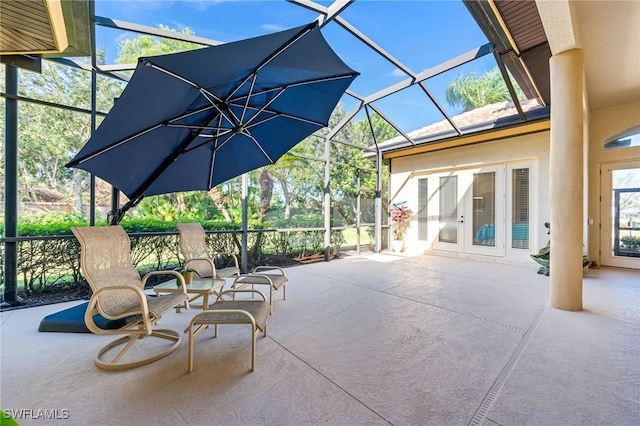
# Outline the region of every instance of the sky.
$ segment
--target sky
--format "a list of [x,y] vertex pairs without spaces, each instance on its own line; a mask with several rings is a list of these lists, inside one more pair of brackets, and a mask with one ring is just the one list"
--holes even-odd
[[[486,38],[478,27],[461,0],[415,0],[411,1],[357,0],[342,12],[340,16],[416,74],[487,43]],[[262,35],[310,23],[318,17],[318,13],[282,0],[95,0],[95,14],[99,16],[152,27],[162,24],[177,29],[188,27],[198,36],[224,42],[228,42]],[[346,64],[361,74],[349,88],[360,96],[366,96],[408,78],[399,68],[379,55],[336,23],[332,22],[321,29],[324,37]],[[375,106],[405,131],[411,131],[444,119],[421,89],[413,87],[375,102]],[[475,72],[479,74],[496,66],[493,55],[486,56],[426,81],[426,85],[450,115],[461,112],[447,104],[444,95],[447,85],[462,73]],[[134,38],[138,34],[102,27],[96,27],[97,46],[106,50],[108,64],[115,61],[119,42],[126,38]],[[358,103],[353,97],[346,95],[341,99],[348,112]],[[327,6],[333,2],[320,1],[315,3]],[[364,118],[364,113],[360,113],[355,119]]]

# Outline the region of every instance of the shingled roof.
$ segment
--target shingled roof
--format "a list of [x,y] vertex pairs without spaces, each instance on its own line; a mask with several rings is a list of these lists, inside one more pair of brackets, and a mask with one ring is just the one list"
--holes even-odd
[[[517,110],[510,100],[491,104],[469,111],[464,112],[451,118],[464,134],[473,133],[521,123]],[[460,137],[447,119],[438,122],[413,131],[406,134],[418,145],[439,141],[451,137]],[[521,101],[520,105],[528,120],[534,120],[549,117],[549,107],[539,104],[536,99]],[[384,152],[409,147],[414,145],[403,136],[398,136],[377,145]]]

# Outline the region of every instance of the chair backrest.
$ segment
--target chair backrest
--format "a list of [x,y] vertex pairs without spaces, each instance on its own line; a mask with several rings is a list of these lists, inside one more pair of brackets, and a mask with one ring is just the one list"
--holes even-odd
[[[206,234],[204,229],[200,223],[177,223],[176,226],[180,234],[179,244],[181,252],[186,262],[192,259],[203,258],[211,258],[206,245]],[[210,263],[206,261],[191,261],[188,266],[202,277],[208,277],[212,275]]]
[[[103,287],[119,285],[128,285],[142,288],[142,282],[139,274],[132,263],[130,253],[130,239],[122,227],[118,225],[111,226],[73,227],[71,229],[81,245],[81,267],[83,273],[94,293]],[[133,292],[124,290],[103,292],[98,297],[98,307],[101,312],[111,316],[116,316],[139,304],[139,300]]]

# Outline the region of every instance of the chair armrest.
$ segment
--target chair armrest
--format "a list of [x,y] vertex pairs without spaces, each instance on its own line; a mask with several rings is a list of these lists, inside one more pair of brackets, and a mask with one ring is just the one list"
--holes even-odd
[[217,295],[216,301],[222,300],[222,296],[228,293],[232,294],[239,293],[256,293],[260,295],[265,303],[266,301],[266,296],[261,292],[257,290],[253,289],[246,290],[242,289],[230,289],[222,291],[218,296]]
[[216,257],[220,255],[231,256],[233,259],[235,266],[235,267],[239,269],[239,263],[236,254],[229,252],[214,252],[212,257]]
[[261,271],[265,272],[272,271],[280,272],[281,275],[285,275],[285,274],[284,270],[280,267],[274,266],[268,266],[264,265],[266,266],[259,266],[255,267],[252,271],[252,273],[257,273]]
[[166,271],[152,271],[146,274],[142,279],[143,289],[145,286],[147,281],[151,276],[164,275],[171,275],[175,276],[178,281],[180,282],[180,286],[185,294],[187,293],[186,290],[184,278],[182,274],[177,271],[168,270]]
[[211,267],[211,277],[216,278],[216,272],[215,265],[212,259],[210,258],[193,258],[188,260],[187,260],[184,265],[184,269],[188,269],[188,265],[193,261],[206,261],[208,262],[210,267]]
[[[114,286],[102,287],[92,294],[90,301],[90,308],[95,308],[97,312],[104,317],[111,320],[120,318],[132,315],[143,314],[148,311],[147,296],[143,291],[143,290],[136,286],[126,285],[116,285]],[[110,291],[122,291],[120,290],[132,291],[136,294],[140,302],[140,310],[120,313],[116,316],[110,315],[102,311],[97,304],[98,297],[102,293]]]

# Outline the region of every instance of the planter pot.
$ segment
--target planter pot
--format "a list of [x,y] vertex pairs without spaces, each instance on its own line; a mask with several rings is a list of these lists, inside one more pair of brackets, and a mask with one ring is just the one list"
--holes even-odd
[[402,240],[392,240],[392,251],[395,252],[400,252],[404,251],[404,241]]
[[193,271],[186,271],[183,273],[184,279],[186,284],[191,284],[193,280]]

